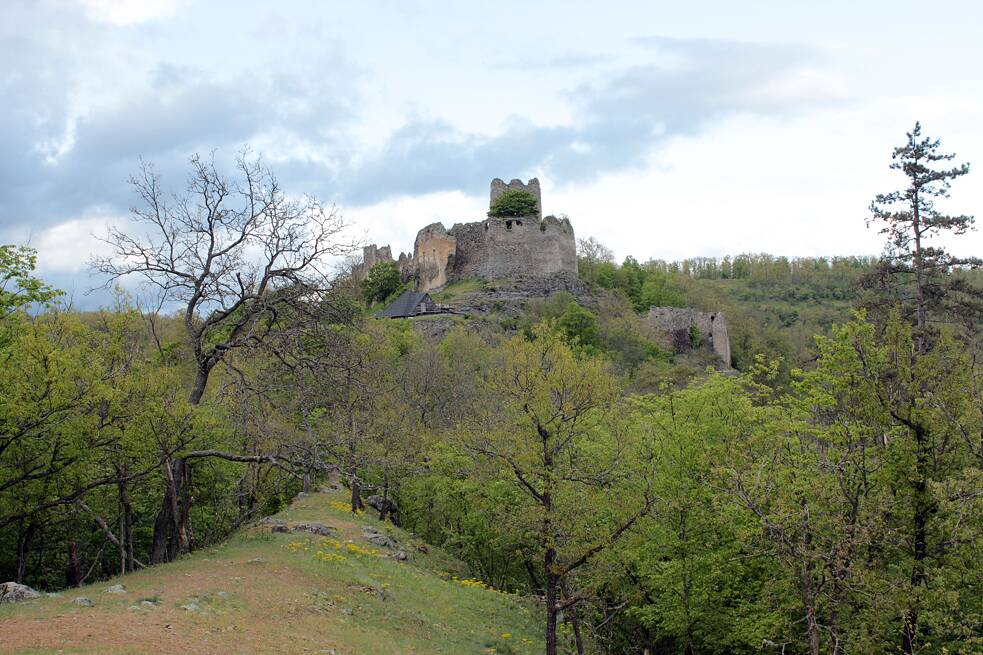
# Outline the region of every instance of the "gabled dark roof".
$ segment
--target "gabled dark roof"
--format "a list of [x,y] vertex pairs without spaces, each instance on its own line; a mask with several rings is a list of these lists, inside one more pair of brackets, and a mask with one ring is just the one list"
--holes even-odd
[[376,314],[377,317],[384,318],[399,318],[412,316],[418,313],[417,308],[424,299],[428,298],[428,294],[424,292],[416,292],[407,290],[389,305]]

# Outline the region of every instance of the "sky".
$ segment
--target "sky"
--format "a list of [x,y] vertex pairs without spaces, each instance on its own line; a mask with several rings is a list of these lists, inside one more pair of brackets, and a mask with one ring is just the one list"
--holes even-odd
[[[262,155],[289,194],[311,194],[336,207],[351,223],[354,238],[410,252],[416,232],[426,224],[466,222],[484,218],[491,178],[540,178],[544,213],[569,215],[578,237],[595,236],[620,258],[663,259],[759,252],[790,256],[879,254],[884,238],[865,224],[872,196],[900,187],[905,180],[888,168],[892,148],[901,144],[916,120],[961,160],[983,166],[983,2],[723,0],[651,1],[341,2],[174,0],[0,0],[0,243],[27,243],[39,251],[39,276],[65,290],[78,306],[94,306],[108,296],[86,293],[104,282],[90,273],[87,261],[101,251],[108,224],[126,227],[135,198],[127,180],[143,160],[155,163],[167,190],[182,192],[191,154],[214,152],[218,162],[229,161],[242,146]],[[946,210],[983,217],[983,172],[978,168],[954,184]],[[959,255],[983,255],[983,234],[975,232],[948,244]]]

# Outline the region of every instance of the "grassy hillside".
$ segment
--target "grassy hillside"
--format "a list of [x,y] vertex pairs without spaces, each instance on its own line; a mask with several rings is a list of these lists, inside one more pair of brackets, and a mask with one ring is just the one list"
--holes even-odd
[[[312,494],[298,499],[291,508],[278,515],[290,529],[299,522],[320,522],[337,529],[331,538],[300,532],[276,533],[267,525],[248,527],[220,546],[198,552],[182,560],[33,601],[0,606],[0,646],[5,653],[319,653],[372,655],[424,653],[530,653],[544,650],[535,606],[527,599],[490,590],[469,579],[463,564],[367,514],[354,518],[346,509],[341,491]],[[375,546],[362,537],[365,526],[390,534],[397,540],[396,550]],[[105,593],[108,586],[123,584],[127,593]],[[92,599],[92,608],[73,603],[77,596]],[[400,549],[409,557],[401,563],[390,556]]]

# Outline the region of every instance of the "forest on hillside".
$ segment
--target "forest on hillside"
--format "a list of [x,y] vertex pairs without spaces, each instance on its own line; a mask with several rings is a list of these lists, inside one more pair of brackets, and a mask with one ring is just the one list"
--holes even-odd
[[[591,238],[580,243],[580,273],[601,300],[589,309],[562,293],[534,304],[512,325],[466,320],[440,339],[423,337],[408,321],[373,318],[384,292],[318,265],[324,257],[349,254],[344,219],[313,199],[286,195],[270,171],[246,157],[228,174],[206,159],[192,159],[189,194],[172,198],[149,165],[136,178],[135,230],[110,233],[113,252],[91,264],[108,283],[136,277],[146,284],[139,299],[119,291],[115,306],[92,312],[75,311],[35,273],[36,252],[15,244],[0,249],[0,577],[52,591],[178,559],[276,511],[297,494],[334,478],[347,488],[351,511],[392,521],[465,561],[484,585],[538,598],[548,653],[979,653],[983,646],[983,389],[980,259],[955,257],[928,240],[941,233],[957,237],[972,227],[972,217],[943,215],[932,205],[969,166],[949,167],[939,145],[915,127],[893,158],[907,186],[873,201],[870,216],[889,241],[881,258],[787,258],[764,255],[616,264],[604,245]],[[653,306],[694,306],[727,314],[737,374],[723,374],[664,350],[640,328],[640,315]]]

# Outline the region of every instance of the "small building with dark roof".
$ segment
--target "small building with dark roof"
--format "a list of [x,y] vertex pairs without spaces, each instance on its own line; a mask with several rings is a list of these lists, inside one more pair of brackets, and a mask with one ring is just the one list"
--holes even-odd
[[380,318],[405,318],[430,313],[439,312],[438,307],[428,293],[407,290],[391,303],[375,315]]

